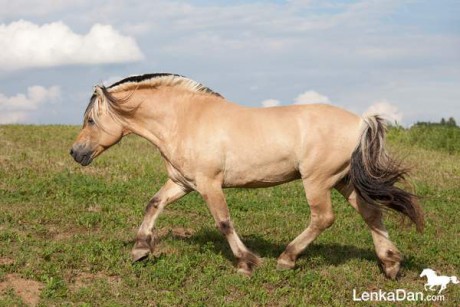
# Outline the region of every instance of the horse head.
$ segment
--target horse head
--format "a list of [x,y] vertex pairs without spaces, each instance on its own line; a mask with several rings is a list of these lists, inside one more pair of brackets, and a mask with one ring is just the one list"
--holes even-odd
[[105,92],[105,88],[96,85],[94,93],[87,108],[85,113],[83,126],[72,147],[70,153],[76,162],[80,163],[83,167],[89,165],[92,161],[95,158],[108,148],[115,144],[125,135],[129,133],[124,128],[120,120],[117,119],[117,115],[110,105],[111,103]]

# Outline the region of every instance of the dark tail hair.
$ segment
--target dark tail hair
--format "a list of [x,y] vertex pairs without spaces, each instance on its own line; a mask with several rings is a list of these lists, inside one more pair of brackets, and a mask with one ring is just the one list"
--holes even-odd
[[403,168],[399,162],[391,158],[387,153],[384,146],[384,139],[386,127],[382,118],[378,116],[369,116],[363,119],[365,125],[358,145],[352,154],[350,172],[350,180],[356,192],[361,199],[367,203],[386,209],[391,209],[401,213],[406,216],[415,224],[417,231],[422,232],[424,227],[424,220],[422,210],[415,195],[405,191],[395,185],[396,183],[404,180],[407,173],[407,169]]

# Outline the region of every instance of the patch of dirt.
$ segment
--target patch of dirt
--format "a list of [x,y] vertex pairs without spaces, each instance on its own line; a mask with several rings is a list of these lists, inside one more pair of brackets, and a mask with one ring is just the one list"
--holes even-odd
[[89,212],[101,212],[102,210],[103,209],[99,206],[96,205],[92,206],[91,206],[86,209]]
[[188,238],[192,236],[195,230],[187,228],[177,227],[178,228],[173,228],[172,231],[173,236],[183,238]]
[[14,264],[15,261],[13,259],[6,257],[0,257],[0,265],[10,265]]
[[97,280],[105,280],[113,287],[120,285],[121,281],[121,277],[117,276],[108,276],[102,272],[98,272],[94,274],[92,273],[85,272],[81,272],[74,275],[69,282],[70,286],[69,288],[74,291],[75,291],[81,288],[89,285],[93,283]]
[[162,228],[160,229],[155,229],[154,232],[155,239],[164,237],[168,235],[170,231],[170,229],[166,228]]
[[163,228],[154,230],[155,235],[157,238],[161,238],[166,236],[170,234],[170,233],[175,237],[183,238],[187,238],[191,237],[194,233],[194,229],[180,227],[177,227],[173,228]]
[[5,276],[5,281],[0,282],[0,293],[8,289],[12,288],[16,294],[22,299],[25,304],[32,306],[37,306],[40,299],[40,295],[41,291],[44,287],[42,283],[32,280],[22,278],[17,274],[9,274]]
[[53,225],[47,227],[48,234],[47,236],[52,239],[56,241],[58,241],[67,240],[72,238],[76,235],[85,233],[85,229],[77,227],[73,229],[63,229]]

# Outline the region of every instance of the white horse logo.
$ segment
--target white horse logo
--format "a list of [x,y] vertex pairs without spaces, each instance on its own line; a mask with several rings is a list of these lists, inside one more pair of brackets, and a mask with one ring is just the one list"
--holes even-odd
[[420,277],[422,277],[426,276],[427,278],[427,282],[424,286],[425,292],[427,289],[425,288],[429,287],[429,290],[433,291],[435,286],[441,286],[438,293],[439,294],[444,290],[446,289],[447,285],[451,282],[454,284],[459,284],[459,282],[456,276],[437,276],[436,272],[430,268],[426,268],[421,272]]

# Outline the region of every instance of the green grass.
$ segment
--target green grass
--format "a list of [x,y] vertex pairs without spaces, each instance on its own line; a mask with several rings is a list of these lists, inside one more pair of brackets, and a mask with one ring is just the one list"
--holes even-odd
[[[296,270],[276,271],[276,259],[290,241],[304,229],[309,219],[309,210],[300,181],[268,189],[237,189],[225,190],[235,226],[247,246],[263,257],[264,261],[250,279],[236,273],[235,263],[226,241],[215,228],[213,220],[200,196],[194,192],[168,207],[158,221],[159,244],[157,250],[147,261],[133,265],[130,260],[130,251],[147,202],[166,180],[164,166],[157,151],[145,141],[137,137],[128,137],[85,168],[73,162],[68,152],[79,128],[71,126],[0,126],[0,284],[13,274],[42,283],[40,305],[156,305],[160,306],[181,305],[245,306],[250,305],[326,305],[331,306],[352,305],[352,291],[405,289],[409,291],[422,291],[425,280],[418,277],[422,269],[430,267],[445,275],[460,275],[460,224],[458,218],[460,202],[460,152],[442,147],[437,138],[422,144],[407,135],[410,131],[391,130],[389,138],[392,151],[403,157],[413,169],[412,183],[422,199],[427,221],[425,234],[418,234],[411,228],[401,227],[399,218],[390,215],[386,220],[391,237],[405,256],[401,278],[397,281],[388,280],[379,272],[370,234],[363,221],[337,193],[332,194],[337,222],[313,243],[298,261]],[[12,288],[0,292],[0,305],[18,305],[22,300]],[[460,286],[449,285],[444,293],[447,305],[456,306],[460,300]],[[459,148],[457,133],[451,145],[446,148]]]

